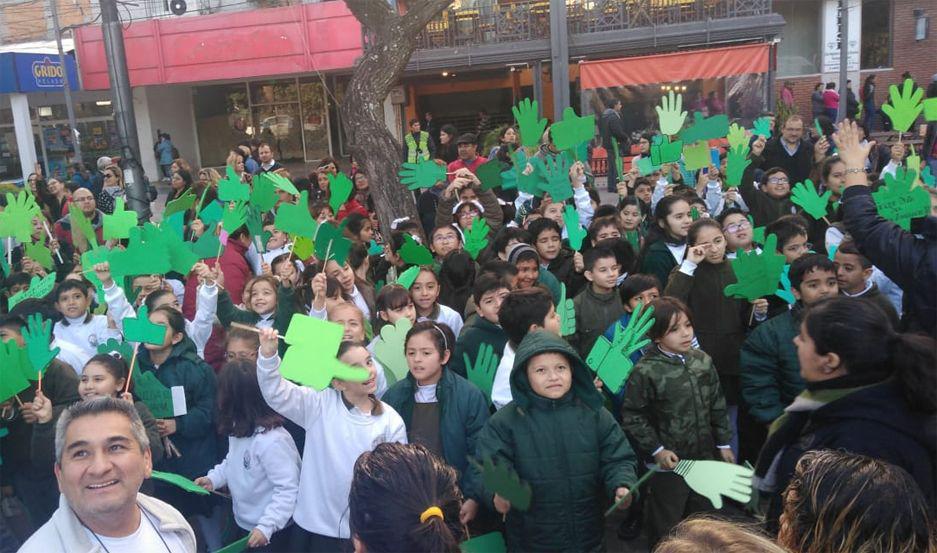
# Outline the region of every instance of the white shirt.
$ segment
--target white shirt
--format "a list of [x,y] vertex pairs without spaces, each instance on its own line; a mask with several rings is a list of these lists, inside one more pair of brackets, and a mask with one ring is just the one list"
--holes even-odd
[[[418,317],[418,322],[429,321],[446,324],[452,330],[453,334],[457,339],[463,326],[463,319],[456,311],[447,306],[441,304],[437,304],[439,309],[437,316],[433,319],[426,317]],[[454,346],[454,344],[450,344],[450,348]]]
[[510,376],[514,365],[515,351],[508,341],[505,345],[501,359],[498,366],[493,384],[491,395],[492,403],[498,411],[513,400],[510,385]]
[[96,534],[86,527],[82,527],[91,542],[96,546],[102,544],[108,552],[115,553],[166,552],[168,546],[169,553],[189,553],[184,544],[179,538],[177,534],[160,534],[157,530],[154,521],[141,509],[140,523],[136,531],[126,537],[108,537],[100,534]]
[[54,350],[57,346],[60,349],[56,359],[67,364],[80,376],[84,366],[91,357],[86,354],[82,349],[71,343],[63,340],[53,339],[50,345],[50,349]]
[[430,403],[438,403],[437,394],[437,383],[433,384],[425,385],[418,385],[414,397],[415,402],[423,404]]
[[85,323],[85,317],[72,321],[65,319],[55,323],[53,333],[56,339],[68,342],[74,345],[89,358],[97,354],[97,346],[104,343],[111,338],[121,341],[123,336],[119,330],[108,326],[108,318],[103,315],[92,315],[89,321]]
[[318,391],[286,381],[278,371],[280,356],[268,358],[258,354],[257,377],[264,398],[271,408],[307,430],[299,481],[302,492],[294,510],[293,520],[304,530],[325,536],[349,539],[348,500],[355,461],[363,452],[372,450],[378,444],[388,442],[407,443],[406,427],[398,413],[386,403],[381,403],[383,411],[380,415],[362,413],[358,410],[346,407],[341,393],[333,388]]
[[293,514],[299,490],[300,462],[299,453],[291,436],[283,427],[268,430],[259,427],[251,437],[228,437],[228,455],[207,474],[215,490],[227,486],[231,494],[235,519],[239,527],[248,532],[257,527],[269,541],[274,533],[284,528]]

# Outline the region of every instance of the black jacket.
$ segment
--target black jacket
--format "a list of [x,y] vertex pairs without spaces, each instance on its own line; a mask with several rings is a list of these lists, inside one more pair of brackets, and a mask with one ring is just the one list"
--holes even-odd
[[879,216],[869,186],[852,186],[844,191],[842,198],[843,222],[865,256],[905,292],[906,303],[909,307],[908,317],[903,322],[907,328],[922,330],[933,336],[937,335],[937,218],[930,216],[912,222],[912,227],[921,237],[901,229],[898,225]]
[[792,156],[788,154],[782,143],[783,138],[779,136],[768,141],[762,154],[762,163],[760,167],[766,171],[774,167],[780,167],[785,170],[790,180],[791,188],[797,183],[802,182],[809,177],[813,164],[813,143],[807,139],[802,139],[796,153]]
[[622,148],[628,144],[628,136],[624,129],[622,119],[619,113],[612,108],[608,108],[601,114],[600,125],[600,130],[603,146],[611,156],[613,146],[612,142],[613,138],[618,140],[619,148],[623,154]]

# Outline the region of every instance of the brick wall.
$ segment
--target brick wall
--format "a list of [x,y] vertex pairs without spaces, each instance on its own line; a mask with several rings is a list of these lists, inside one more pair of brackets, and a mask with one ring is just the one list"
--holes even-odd
[[[892,14],[892,65],[890,69],[862,70],[859,83],[853,83],[853,91],[859,96],[862,83],[867,76],[873,73],[878,74],[877,81],[876,101],[879,106],[887,97],[888,85],[899,83],[902,73],[910,71],[918,85],[926,88],[930,82],[931,76],[937,73],[937,4],[932,0],[894,0]],[[799,113],[808,117],[812,114],[810,96],[816,83],[822,80],[821,74],[787,79],[779,77],[776,81],[776,97],[780,99],[780,92],[784,81],[791,81],[794,85],[795,105]],[[914,39],[915,20],[914,9],[924,9],[926,15],[930,17],[930,26],[928,38],[919,42]]]
[[[54,39],[54,34],[49,7],[46,0],[29,0],[8,3],[0,8],[0,43],[6,44]],[[91,0],[57,0],[59,22],[62,27],[80,24],[90,20],[93,16]]]

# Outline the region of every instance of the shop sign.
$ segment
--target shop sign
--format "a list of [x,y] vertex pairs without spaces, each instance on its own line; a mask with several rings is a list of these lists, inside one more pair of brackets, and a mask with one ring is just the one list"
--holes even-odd
[[34,54],[14,53],[17,76],[17,87],[19,92],[33,92],[62,90],[64,86],[64,80],[67,73],[73,91],[79,88],[75,61],[72,56],[65,56],[65,67],[60,62],[57,56],[42,54]]

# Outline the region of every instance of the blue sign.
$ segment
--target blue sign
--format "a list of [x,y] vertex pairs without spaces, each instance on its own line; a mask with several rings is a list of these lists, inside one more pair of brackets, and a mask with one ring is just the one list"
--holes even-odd
[[[0,92],[10,93],[15,92],[25,93],[34,92],[54,92],[63,90],[66,74],[72,90],[80,90],[76,61],[72,55],[65,55],[65,67],[63,68],[57,55],[22,53],[6,53],[0,55],[0,67],[4,68],[3,76],[0,80]],[[15,71],[7,71],[8,68]]]

